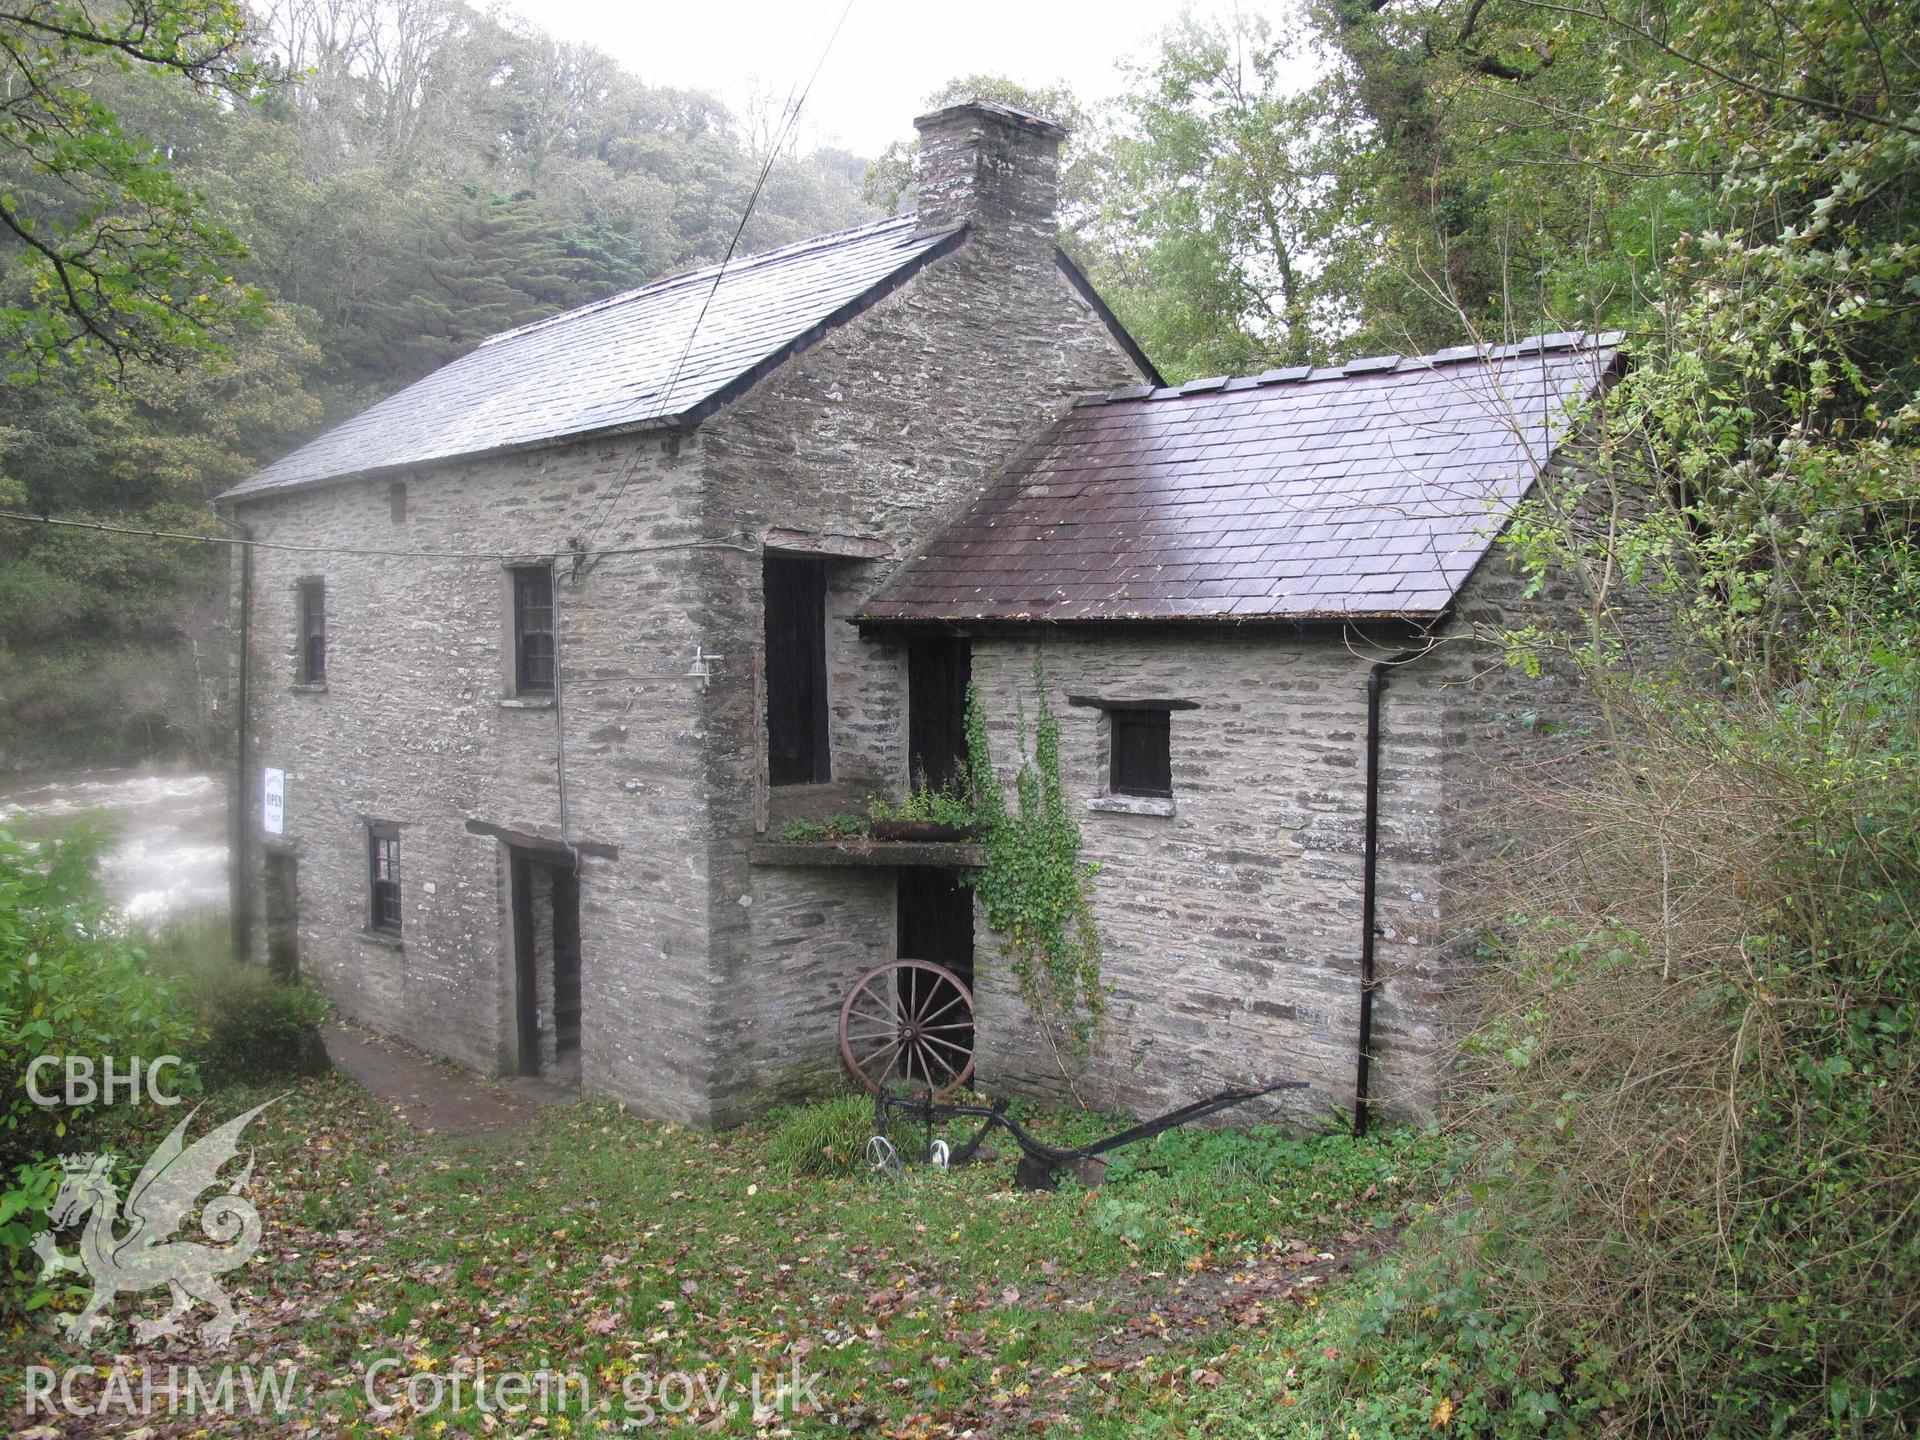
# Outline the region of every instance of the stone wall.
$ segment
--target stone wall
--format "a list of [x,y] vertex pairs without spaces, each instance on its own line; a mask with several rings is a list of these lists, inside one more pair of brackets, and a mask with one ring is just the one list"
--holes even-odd
[[[502,560],[355,556],[342,550],[458,551],[517,557],[564,548],[566,537],[584,533],[611,486],[622,488],[598,544],[623,547],[678,545],[701,536],[698,446],[631,438],[411,473],[404,520],[393,520],[387,478],[261,498],[238,508],[258,541],[335,549],[324,557],[262,547],[254,557],[249,764],[242,819],[259,842],[261,768],[286,771],[285,846],[298,855],[302,967],[352,1018],[490,1073],[517,1068],[508,853],[499,838],[467,829],[469,822],[560,839],[559,718],[564,716],[569,839],[614,849],[581,857],[583,1084],[660,1116],[707,1119],[713,989],[708,981],[704,720],[699,682],[686,676],[697,644],[714,639],[700,608],[712,551],[671,549],[604,558],[576,579],[563,562],[556,586],[563,690],[561,707],[511,702],[510,594]],[[399,824],[404,928],[399,943],[368,933],[367,820]],[[309,574],[326,579],[329,658],[324,692],[294,687],[294,585]]]
[[[1577,578],[1552,565],[1537,583],[1520,571],[1509,550],[1496,544],[1462,587],[1455,601],[1455,617],[1433,655],[1408,672],[1407,679],[1439,713],[1444,740],[1442,830],[1447,840],[1439,889],[1447,922],[1419,978],[1424,1008],[1455,1033],[1470,1024],[1474,988],[1470,972],[1481,938],[1505,925],[1516,909],[1515,884],[1534,884],[1537,867],[1555,864],[1552,809],[1539,801],[1563,786],[1581,784],[1590,759],[1604,752],[1610,739],[1600,698],[1568,650],[1588,644],[1596,621],[1591,593]],[[1616,574],[1597,622],[1625,670],[1652,675],[1679,664],[1678,634],[1664,598],[1648,587],[1625,584]],[[1551,488],[1572,477],[1569,521],[1589,533],[1610,523],[1600,508],[1618,505],[1635,516],[1648,497],[1612,493],[1583,470],[1585,441],[1577,441],[1558,452],[1541,483]],[[1539,674],[1508,662],[1505,636],[1531,629],[1554,638],[1536,651]]]
[[[1093,903],[1112,991],[1102,1039],[1074,1083],[1086,1102],[1149,1114],[1229,1086],[1301,1078],[1311,1085],[1250,1112],[1310,1124],[1351,1103],[1357,1049],[1367,667],[1389,651],[1351,650],[1337,638],[1269,629],[1060,631],[1042,641],[978,640],[973,670],[989,720],[998,775],[1010,789],[1017,762],[1013,715],[1035,713],[1033,658],[1043,656],[1049,699],[1060,722],[1063,784],[1084,838],[1084,858],[1099,865]],[[1437,922],[1435,822],[1440,803],[1439,738],[1430,708],[1404,704],[1385,711],[1378,966],[1386,994],[1421,963]],[[995,1093],[1068,1094],[1067,1074],[1033,1025],[993,934],[981,926],[975,938],[981,1085]],[[1088,806],[1107,792],[1106,712],[1066,702],[1067,695],[1193,701],[1169,720],[1174,796],[1171,815],[1114,813]],[[1376,1013],[1377,1062],[1389,1091],[1433,1043],[1420,1008],[1383,1000]]]
[[[1034,219],[1041,207],[1018,188],[1025,175],[1051,199],[1053,136],[1022,128],[1006,142],[1019,161],[1026,146],[1045,152],[1029,169],[1001,167],[984,209],[973,210],[966,242],[858,318],[831,333],[703,427],[705,505],[713,523],[761,535],[769,528],[874,538],[892,547],[886,560],[832,562],[828,603],[831,785],[775,788],[768,797],[769,822],[857,807],[873,792],[899,794],[906,786],[905,650],[893,640],[863,640],[848,620],[894,565],[976,498],[991,477],[1083,390],[1134,382],[1141,372],[1057,267],[1052,223]],[[755,714],[753,672],[763,630],[758,561],[728,556],[710,602],[724,660],[706,696],[714,982],[730,999],[716,1014],[714,1093],[721,1118],[742,1118],[815,1076],[822,1087],[843,1084],[834,1036],[839,1000],[867,965],[894,957],[892,879],[749,866],[747,850],[757,833],[755,758],[765,744]],[[791,943],[799,926],[819,935],[817,945]]]

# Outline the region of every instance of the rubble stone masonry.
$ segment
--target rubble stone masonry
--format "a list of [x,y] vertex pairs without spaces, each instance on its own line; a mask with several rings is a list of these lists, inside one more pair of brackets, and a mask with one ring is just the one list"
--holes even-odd
[[[899,788],[905,667],[899,646],[862,641],[845,619],[891,564],[956,511],[1082,388],[1136,381],[1142,370],[1058,264],[1051,221],[1058,133],[988,117],[983,125],[930,127],[929,160],[949,176],[992,163],[998,179],[941,221],[966,220],[966,239],[871,307],[837,325],[694,431],[627,435],[265,495],[234,507],[257,541],[250,598],[248,770],[236,803],[252,838],[256,918],[261,852],[271,845],[297,857],[300,968],[355,1020],[491,1074],[518,1068],[508,833],[577,849],[582,921],[582,1085],[660,1117],[713,1125],[838,1080],[832,1027],[842,992],[863,967],[893,955],[892,877],[749,866],[748,850],[765,815]],[[829,620],[833,785],[763,797],[757,778],[761,555],[769,529],[865,538],[894,558],[834,561]],[[512,696],[509,560],[556,556],[560,690],[556,704]],[[399,826],[403,929],[398,939],[369,930],[368,824]],[[329,659],[324,690],[295,684],[295,587],[310,575],[325,580]],[[286,772],[285,834],[261,836],[262,770]],[[577,566],[566,556],[578,538],[602,553]],[[987,138],[994,154],[953,153]]]

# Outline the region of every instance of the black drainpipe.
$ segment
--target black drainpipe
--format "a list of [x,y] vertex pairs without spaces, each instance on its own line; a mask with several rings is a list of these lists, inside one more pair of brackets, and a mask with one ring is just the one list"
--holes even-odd
[[229,807],[231,941],[236,961],[246,962],[251,936],[251,895],[249,857],[251,822],[248,799],[249,756],[248,752],[250,619],[253,546],[250,528],[222,515],[216,516],[234,531],[238,539],[239,593],[237,627],[237,674],[234,689],[234,775]]
[[1375,979],[1381,705],[1390,669],[1420,657],[1426,650],[1409,650],[1371,665],[1366,678],[1367,708],[1361,947],[1360,954],[1361,988],[1355,1091],[1352,1132],[1355,1139],[1364,1136],[1369,1126],[1369,1079]]

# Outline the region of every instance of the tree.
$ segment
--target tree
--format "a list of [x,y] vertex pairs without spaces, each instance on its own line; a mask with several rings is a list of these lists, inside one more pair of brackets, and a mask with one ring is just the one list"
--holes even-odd
[[413,195],[401,237],[384,258],[383,273],[362,304],[339,315],[332,338],[336,357],[354,365],[379,389],[389,390],[449,361],[489,335],[640,284],[646,273],[624,236],[603,227],[573,227],[529,192],[506,196],[446,191]]
[[1122,102],[1125,124],[1096,157],[1102,203],[1075,237],[1117,309],[1170,376],[1247,371],[1324,356],[1343,319],[1342,296],[1328,282],[1339,232],[1325,167],[1333,138],[1318,120],[1315,97],[1300,88],[1304,37],[1272,29],[1262,17],[1238,15],[1229,23],[1185,19],[1165,34],[1157,61],[1135,72],[1136,88]]
[[[0,61],[26,67],[38,89],[0,77],[0,200],[52,257],[0,231],[1,352],[45,372],[30,393],[0,385],[0,506],[211,533],[208,498],[298,442],[501,330],[720,256],[734,235],[760,166],[724,106],[701,92],[647,85],[592,48],[562,44],[512,16],[450,0],[269,0],[243,46],[239,9],[209,0],[0,0]],[[208,744],[193,657],[210,655],[222,599],[217,548],[0,524],[0,745],[11,759],[106,759]],[[741,242],[749,252],[868,219],[851,157],[785,155],[774,165]],[[117,730],[85,721],[114,709],[148,718]],[[82,309],[66,308],[56,260],[66,265]],[[82,352],[108,356],[107,385]]]
[[72,0],[0,0],[0,350],[16,379],[57,359],[95,352],[122,366],[131,361],[178,363],[216,351],[237,322],[257,315],[261,299],[231,278],[244,249],[230,231],[199,216],[196,197],[152,143],[127,129],[95,92],[101,79],[120,69],[162,73],[187,86],[245,96],[257,75],[244,56],[244,14],[232,0],[125,0],[108,8]]
[[1364,258],[1352,254],[1338,285],[1356,325],[1352,343],[1361,349],[1418,352],[1473,336],[1503,338],[1566,326],[1597,326],[1631,308],[1656,261],[1646,223],[1662,201],[1609,159],[1617,136],[1604,105],[1613,65],[1632,62],[1602,25],[1577,6],[1540,6],[1529,0],[1445,0],[1429,5],[1396,0],[1318,0],[1310,16],[1322,40],[1326,74],[1314,92],[1322,123],[1343,140],[1330,165],[1348,233],[1363,238]]

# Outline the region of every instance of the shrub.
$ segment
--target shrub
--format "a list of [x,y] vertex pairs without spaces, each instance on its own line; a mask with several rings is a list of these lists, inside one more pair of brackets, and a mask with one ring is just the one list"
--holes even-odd
[[[100,896],[94,873],[102,835],[82,826],[61,838],[26,842],[0,830],[0,1088],[0,1269],[15,1284],[25,1284],[36,1269],[25,1249],[42,1222],[60,1175],[55,1153],[80,1146],[100,1114],[99,1103],[42,1108],[28,1099],[27,1067],[39,1055],[112,1057],[119,1066],[177,1053],[190,1055],[191,1026],[170,984],[153,973],[142,950],[122,933]],[[197,1083],[190,1069],[178,1079],[189,1090]],[[42,1089],[54,1079],[42,1073]]]
[[963,830],[971,829],[978,823],[972,779],[966,764],[962,761],[953,777],[938,787],[930,785],[924,771],[919,773],[916,783],[903,800],[897,803],[878,795],[869,796],[868,811],[875,821],[915,821],[948,826]]
[[[1613,1425],[1675,1435],[1912,1434],[1920,1427],[1920,1363],[1909,1340],[1914,1276],[1920,1273],[1920,1216],[1912,1202],[1920,1141],[1920,630],[1899,639],[1886,628],[1865,648],[1839,637],[1805,649],[1805,682],[1762,705],[1664,694],[1620,697],[1621,743],[1581,775],[1524,795],[1531,820],[1558,838],[1553,864],[1519,860],[1504,890],[1529,904],[1491,937],[1481,987],[1482,1023],[1468,1054],[1467,1122],[1481,1139],[1471,1242],[1457,1252],[1488,1312],[1475,1325],[1502,1327],[1523,1370],[1549,1378],[1509,1395],[1550,1394],[1561,1409],[1607,1405]],[[1383,1320],[1388,1348],[1419,1332],[1414,1315]]]
[[864,1169],[866,1144],[873,1133],[873,1101],[865,1095],[846,1095],[814,1104],[777,1111],[768,1118],[773,1129],[764,1150],[775,1170],[791,1178],[852,1175]]
[[191,1030],[171,985],[148,966],[143,951],[116,928],[115,917],[100,899],[94,876],[101,833],[81,826],[59,839],[20,841],[0,829],[0,1087],[0,1165],[10,1166],[44,1156],[89,1121],[99,1104],[42,1108],[27,1097],[27,1068],[40,1055],[111,1057],[120,1063],[187,1051]]
[[[1313,1293],[1264,1338],[1250,1361],[1213,1393],[1200,1392],[1200,1434],[1259,1434],[1287,1440],[1361,1436],[1368,1440],[1427,1440],[1450,1433],[1485,1440],[1565,1440],[1610,1433],[1603,1390],[1537,1361],[1525,1314],[1503,1304],[1464,1254],[1418,1241],[1323,1297]],[[1570,1403],[1562,1395],[1572,1378],[1580,1398]],[[1449,1242],[1461,1240],[1453,1225],[1445,1225]]]
[[[112,1058],[118,1074],[137,1062],[178,1054],[186,1063],[168,1077],[176,1091],[195,1095],[208,1084],[250,1083],[326,1070],[317,1026],[327,1012],[321,998],[230,959],[223,919],[207,915],[173,923],[155,933],[131,931],[103,899],[96,874],[103,834],[80,826],[59,838],[23,842],[0,830],[0,1138],[0,1273],[15,1304],[44,1304],[52,1293],[37,1284],[37,1266],[28,1248],[59,1185],[58,1154],[102,1147],[131,1117],[114,1117],[98,1096],[89,1104],[40,1107],[26,1095],[27,1069],[41,1055]],[[41,1089],[52,1087],[58,1076],[42,1072]]]
[[188,987],[186,998],[195,1016],[197,1057],[201,1074],[208,1085],[256,1084],[280,1077],[320,1075],[331,1067],[318,1028],[330,1014],[326,1000],[306,988],[276,981],[259,968],[228,963],[206,970]]
[[863,837],[869,833],[869,823],[866,817],[852,812],[840,812],[821,819],[796,819],[786,822],[775,834],[775,839],[781,843],[798,844],[818,843]]
[[1094,1230],[1122,1240],[1157,1264],[1180,1263],[1211,1250],[1234,1247],[1256,1251],[1275,1238],[1330,1227],[1338,1216],[1346,1225],[1387,1224],[1415,1197],[1442,1182],[1453,1152],[1450,1143],[1437,1133],[1406,1127],[1382,1131],[1357,1142],[1345,1134],[1297,1136],[1266,1125],[1251,1128],[1179,1129],[1112,1153],[1104,1186],[1089,1201],[1088,1214]]
[[224,915],[207,914],[176,919],[149,936],[148,947],[155,970],[171,979],[193,1029],[192,1052],[206,1085],[257,1084],[278,1078],[323,1074],[329,1066],[319,1028],[331,1010],[323,997],[301,985],[280,981],[258,966],[238,964],[231,958]]

